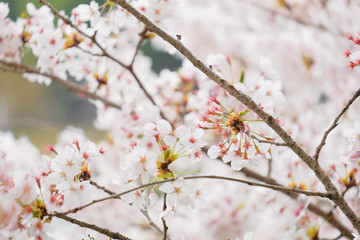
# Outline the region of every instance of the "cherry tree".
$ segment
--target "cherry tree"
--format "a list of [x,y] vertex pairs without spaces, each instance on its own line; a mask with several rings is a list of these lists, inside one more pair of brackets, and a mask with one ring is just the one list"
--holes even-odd
[[[37,9],[31,2],[26,5],[26,13],[15,20],[8,18],[9,6],[0,2],[0,70],[19,74],[29,81],[46,86],[57,84],[81,97],[86,97],[96,108],[95,128],[108,132],[108,138],[95,143],[83,130],[69,126],[60,133],[56,142],[49,144],[48,152],[42,153],[25,136],[17,139],[9,132],[0,132],[0,239],[246,239],[360,239],[359,165],[360,159],[360,104],[356,101],[359,96],[360,41],[359,37],[360,5],[359,1],[293,0],[259,1],[237,0],[220,1],[202,0],[107,0],[101,5],[94,1],[76,6],[69,15],[55,8],[45,0],[39,0],[43,6]],[[167,52],[182,61],[181,67],[175,71],[164,69],[158,74],[151,69],[152,60],[141,52],[141,45],[148,40],[156,50]],[[32,65],[23,61],[26,51],[36,56],[36,63]]]

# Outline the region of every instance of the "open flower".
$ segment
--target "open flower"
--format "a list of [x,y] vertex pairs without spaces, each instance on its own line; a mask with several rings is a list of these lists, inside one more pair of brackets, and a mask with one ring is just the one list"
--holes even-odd
[[181,126],[176,129],[175,134],[176,137],[179,138],[180,142],[186,147],[189,152],[195,152],[208,144],[205,140],[201,139],[204,133],[202,129],[196,129],[192,131],[191,132],[190,128],[183,126]]
[[198,125],[199,127],[206,130],[211,129],[218,131],[226,138],[224,141],[210,147],[207,153],[212,160],[220,156],[223,158],[224,163],[227,163],[231,161],[231,165],[234,170],[240,170],[252,160],[269,157],[270,148],[263,145],[259,146],[257,142],[260,139],[269,141],[274,139],[262,135],[253,131],[249,125],[256,122],[261,122],[261,120],[256,119],[252,119],[251,114],[252,112],[248,110],[244,110],[240,112],[234,110],[230,111],[221,104],[216,97],[212,97],[210,100],[213,104],[202,116],[200,120],[204,123]]
[[125,159],[127,164],[128,164],[126,168],[126,172],[128,172],[128,179],[130,180],[141,179],[141,180],[143,184],[148,183],[150,179],[150,175],[154,175],[156,168],[156,157],[157,157],[155,153],[146,150],[146,149],[138,147],[135,147],[133,151],[130,153],[126,155]]

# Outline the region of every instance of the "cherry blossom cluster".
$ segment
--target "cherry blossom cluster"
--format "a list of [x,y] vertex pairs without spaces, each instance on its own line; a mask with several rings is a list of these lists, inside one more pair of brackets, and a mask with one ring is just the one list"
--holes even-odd
[[[271,159],[272,155],[276,154],[276,148],[265,144],[259,144],[259,140],[264,140],[270,143],[276,138],[266,136],[265,134],[275,135],[265,128],[261,120],[250,110],[235,101],[225,93],[210,97],[208,103],[210,105],[206,111],[201,115],[199,127],[206,130],[211,129],[215,130],[217,138],[222,139],[217,145],[211,146],[208,152],[210,158],[214,159],[221,156],[225,163],[231,162],[231,167],[235,170],[240,170],[245,166],[250,163],[256,164],[259,159]],[[231,84],[240,90],[247,93],[257,101],[260,107],[270,112],[274,113],[274,106],[283,102],[282,85],[277,72],[268,59],[261,58],[261,70],[245,72],[243,69],[241,72],[235,70],[231,61],[230,57],[222,54],[215,55],[209,55],[207,59],[210,68],[217,72],[226,79],[229,79]],[[226,107],[222,104],[225,104],[231,107]]]
[[[180,126],[173,130],[172,126],[165,120],[160,120],[155,123],[147,123],[144,127],[144,135],[153,138],[155,141],[157,151],[149,150],[145,148],[134,146],[131,152],[125,156],[125,163],[122,169],[126,175],[118,176],[113,182],[119,185],[125,185],[128,189],[139,185],[137,184],[147,184],[156,181],[167,179],[172,179],[187,173],[178,171],[179,167],[190,162],[196,162],[200,161],[201,150],[207,143],[201,138],[203,134],[203,130],[199,129],[192,130],[184,126]],[[179,179],[172,183],[165,183],[159,187],[157,185],[148,189],[140,189],[130,194],[123,197],[124,200],[138,209],[149,208],[154,205],[158,198],[157,193],[158,190],[167,194],[166,203],[167,201],[167,208],[162,216],[174,215],[179,216],[185,216],[187,211],[181,208],[194,207],[195,199],[203,199],[203,193],[210,192],[202,189],[199,181],[198,186],[194,188],[192,183]]]
[[1,46],[0,55],[1,59],[9,59],[15,61],[20,61],[21,57],[21,53],[20,49],[23,44],[21,37],[22,29],[22,24],[14,22],[7,18],[9,11],[8,4],[1,2],[0,5],[0,26],[2,30],[0,34],[0,48]]
[[201,116],[202,126],[200,123],[199,127],[203,129],[210,129],[219,130],[218,135],[224,136],[225,140],[216,145],[210,147],[208,154],[210,158],[214,159],[221,156],[225,164],[231,161],[231,167],[235,170],[240,170],[249,163],[257,160],[255,159],[265,158],[266,153],[270,159],[271,148],[261,145],[261,150],[252,136],[253,133],[265,140],[273,140],[272,138],[266,137],[251,130],[250,126],[251,124],[259,121],[258,119],[251,119],[252,117],[251,111],[245,110],[240,112],[227,110],[214,96],[210,101],[214,104]]
[[159,120],[156,125],[152,123],[149,123],[144,126],[144,133],[145,135],[154,137],[161,153],[161,159],[156,161],[157,169],[157,173],[156,175],[158,179],[173,178],[174,174],[169,168],[176,160],[181,161],[182,158],[186,157],[191,159],[196,162],[200,160],[201,148],[208,144],[201,138],[204,132],[200,129],[196,129],[192,131],[189,127],[183,126],[177,127],[174,131],[168,121],[164,120]]
[[[5,223],[4,229],[6,236],[11,237],[19,238],[27,236],[37,239],[52,239],[48,234],[51,230],[49,224],[52,220],[51,216],[47,216],[54,211],[59,211],[73,208],[75,206],[84,203],[84,199],[89,195],[89,185],[84,182],[91,178],[93,168],[104,152],[103,148],[97,148],[93,142],[76,139],[65,145],[62,151],[55,150],[53,146],[49,147],[50,151],[56,157],[52,158],[43,154],[38,171],[24,169],[19,173],[12,176],[1,174],[1,186],[3,198],[8,201],[7,204],[14,204],[14,210],[13,214]],[[2,169],[7,170],[12,167],[8,164],[5,150],[3,150]],[[9,152],[11,158],[14,152]],[[7,140],[2,136],[1,141]]]

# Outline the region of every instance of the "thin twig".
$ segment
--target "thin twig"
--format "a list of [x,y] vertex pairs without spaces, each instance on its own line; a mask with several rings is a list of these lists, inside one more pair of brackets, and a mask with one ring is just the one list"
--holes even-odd
[[13,68],[15,72],[22,74],[25,73],[30,73],[35,74],[46,77],[51,79],[56,83],[62,86],[68,90],[72,92],[84,94],[86,97],[94,100],[98,100],[109,106],[113,107],[117,109],[121,109],[121,106],[113,102],[108,100],[105,98],[94,93],[88,91],[84,88],[79,85],[73,83],[69,81],[64,80],[60,78],[55,75],[48,73],[43,73],[38,70],[25,65],[11,62],[7,62],[3,60],[0,60],[0,64],[2,64],[10,68]]
[[351,98],[352,99],[349,99],[347,103],[338,115],[337,115],[332,124],[324,133],[324,134],[320,143],[316,149],[316,151],[313,157],[316,160],[318,160],[319,155],[322,148],[326,143],[326,140],[329,134],[332,130],[336,128],[339,123],[338,122],[342,115],[347,111],[350,106],[360,95],[360,89],[358,89]]
[[90,179],[86,181],[89,181],[90,184],[101,190],[110,195],[115,195],[116,193],[104,187],[99,185],[94,181]]
[[53,215],[51,216],[56,217],[65,220],[69,222],[85,228],[91,229],[107,236],[111,238],[111,239],[130,240],[132,240],[131,239],[117,232],[113,232],[107,229],[99,227],[99,226],[92,224],[87,223],[70,217],[62,214],[56,214],[58,215]]
[[251,109],[270,127],[287,143],[289,148],[301,159],[305,162],[310,169],[314,172],[317,177],[322,183],[327,191],[331,196],[330,198],[334,203],[338,205],[341,210],[350,221],[355,229],[360,233],[360,218],[350,207],[346,201],[340,194],[337,189],[328,176],[320,166],[318,162],[313,159],[288,133],[288,132],[281,127],[274,117],[265,112],[261,107],[257,105],[255,101],[245,94],[239,91],[232,85],[222,78],[201,61],[187,48],[179,41],[175,38],[171,36],[156,25],[154,23],[124,0],[110,0],[119,5],[140,21],[144,23],[147,28],[152,32],[156,34],[174,47],[197,68],[231,95],[237,99],[246,106]]
[[278,146],[287,146],[287,143],[281,142],[276,142],[268,140],[261,139],[256,136],[256,135],[249,133],[246,134],[246,135],[256,140],[257,142],[262,143],[266,143]]
[[[162,231],[164,232],[163,236],[163,240],[167,240],[167,235],[168,227],[166,223],[166,221],[164,215],[161,219],[162,219],[163,227],[164,230]],[[166,201],[167,195],[168,194],[164,193],[163,202],[163,211],[166,211],[167,207]]]
[[268,160],[268,167],[267,176],[270,177],[272,170],[272,158],[271,156]]
[[[303,194],[309,196],[316,196],[324,198],[330,198],[332,194],[324,192],[315,192],[294,188],[287,187],[276,185],[265,184],[234,178],[220,176],[210,175],[201,175],[199,176],[194,176],[184,177],[185,180],[190,179],[217,179],[238,182],[243,183],[251,186],[255,186],[262,187],[279,191],[287,193],[296,193]],[[61,213],[57,212],[54,213],[55,215],[60,214],[64,214],[66,215],[71,213],[75,213],[78,211],[83,209],[96,203],[105,201],[111,199],[115,199],[120,197],[131,192],[148,187],[168,182],[172,182],[178,180],[178,178],[171,179],[167,179],[146,184],[136,187],[118,194],[111,195],[111,196],[98,199],[93,201],[89,203]],[[50,217],[53,214],[49,214]]]
[[129,65],[129,66],[133,66],[133,65],[135,61],[135,59],[137,55],[141,45],[144,41],[145,40],[147,39],[146,34],[148,31],[148,30],[145,26],[143,30],[141,33],[139,33],[140,38],[136,46],[135,51],[135,52],[132,59],[130,64]]
[[[142,214],[146,217],[149,222],[149,223],[153,228],[159,232],[159,233],[164,234],[164,233],[157,224],[154,223],[152,219],[149,215],[147,210],[146,209],[142,209],[140,210]],[[169,236],[166,237],[170,240]]]

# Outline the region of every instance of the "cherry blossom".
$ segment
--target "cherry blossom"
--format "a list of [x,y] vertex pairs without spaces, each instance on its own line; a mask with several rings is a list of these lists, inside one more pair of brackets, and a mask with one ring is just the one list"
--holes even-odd
[[145,149],[143,148],[135,147],[135,149],[130,153],[126,155],[126,164],[127,162],[128,166],[126,166],[125,171],[128,172],[128,177],[126,177],[130,180],[141,179],[142,184],[148,183],[150,180],[150,176],[155,174],[156,168],[156,161],[157,155],[153,152],[149,152]]
[[73,16],[75,20],[79,21],[79,23],[84,22],[90,21],[91,26],[94,27],[101,16],[101,15],[99,11],[99,5],[94,1],[92,1],[91,0],[90,5],[85,4],[81,4],[72,10],[71,15]]
[[202,129],[196,129],[191,132],[190,128],[183,126],[181,126],[177,128],[175,132],[175,136],[180,139],[180,142],[187,148],[189,152],[195,151],[207,145],[207,143],[205,140],[201,139],[204,133]]
[[[44,6],[37,8],[31,3],[26,4],[26,11],[17,19],[10,19],[8,3],[0,3],[0,70],[18,73],[31,82],[47,85],[79,86],[79,97],[89,97],[96,110],[94,127],[104,133],[98,143],[92,140],[80,129],[68,126],[48,148],[36,147],[25,137],[15,138],[10,132],[0,132],[0,239],[67,239],[77,237],[88,239],[110,239],[105,234],[118,232],[131,239],[335,239],[360,238],[349,218],[355,220],[360,209],[358,190],[360,179],[359,158],[359,102],[347,100],[357,98],[359,71],[358,3],[354,1],[260,1],[150,0],[128,1],[131,5],[167,33],[173,40],[169,44],[158,29],[143,25],[144,16],[133,16],[121,2],[121,7],[114,2],[80,4],[67,14],[41,0]],[[181,60],[179,67],[154,72],[152,65],[155,60],[147,56],[143,43],[149,44],[156,50],[164,51]],[[254,185],[263,181],[262,188],[230,180],[248,180]],[[24,61],[29,52],[37,60],[31,65]],[[93,230],[98,226],[106,230],[101,232],[83,230],[85,223]],[[217,73],[222,85],[213,82]],[[337,113],[341,113],[332,126],[332,121]],[[246,94],[240,103],[238,95]],[[350,208],[343,212],[345,202]],[[213,179],[215,175],[224,179]]]
[[360,156],[359,151],[360,153],[360,143],[359,139],[360,129],[360,122],[358,121],[357,120],[354,124],[354,128],[350,129],[348,129],[344,132],[344,136],[347,138],[349,144],[348,147],[348,153],[344,157],[343,159],[345,163],[349,163],[355,166],[356,166]]

